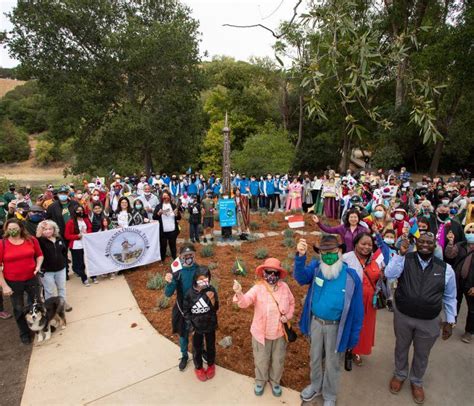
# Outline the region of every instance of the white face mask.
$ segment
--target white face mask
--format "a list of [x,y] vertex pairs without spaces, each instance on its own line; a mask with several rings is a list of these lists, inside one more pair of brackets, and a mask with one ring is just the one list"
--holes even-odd
[[83,195],[81,192],[80,194],[78,194],[76,195],[78,199],[82,199]]
[[92,200],[95,201],[99,201],[99,196],[98,195],[94,195],[93,197],[92,195]]
[[441,202],[443,203],[441,204],[448,205],[450,201],[448,200],[450,199],[443,199]]
[[403,220],[404,218],[403,214],[399,213],[396,213],[395,216],[394,216],[396,220]]

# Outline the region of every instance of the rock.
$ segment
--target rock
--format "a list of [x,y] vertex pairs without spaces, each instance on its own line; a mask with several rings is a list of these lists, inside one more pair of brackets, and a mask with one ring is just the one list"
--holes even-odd
[[231,336],[227,336],[225,337],[217,343],[224,348],[230,348],[228,347],[232,346],[232,338]]
[[267,232],[267,236],[270,237],[279,236],[280,234],[280,233],[272,231],[268,231],[270,232]]

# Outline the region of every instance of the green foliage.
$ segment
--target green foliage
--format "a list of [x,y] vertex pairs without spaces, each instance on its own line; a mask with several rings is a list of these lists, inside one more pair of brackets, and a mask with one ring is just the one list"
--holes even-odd
[[255,252],[255,258],[260,259],[264,259],[268,257],[268,251],[267,249],[262,247],[263,248],[258,248]]
[[214,262],[210,262],[208,265],[208,269],[211,271],[218,268],[218,263]]
[[210,129],[207,132],[203,142],[203,151],[200,159],[202,163],[204,172],[209,173],[213,172],[218,173],[222,172],[223,144],[223,137],[222,130],[224,126],[224,121],[220,120],[212,124]]
[[56,160],[55,148],[54,144],[46,140],[38,140],[35,150],[35,156],[36,162],[40,165],[44,166]]
[[295,234],[294,230],[290,229],[285,229],[283,232],[283,236],[286,238],[293,238],[294,234]]
[[252,221],[249,223],[249,227],[251,231],[255,231],[259,230],[260,226],[256,221]]
[[160,290],[164,288],[166,284],[166,283],[165,279],[161,273],[157,273],[153,275],[149,275],[146,285],[147,289],[154,290]]
[[170,303],[170,298],[166,296],[164,294],[160,296],[159,297],[157,301],[157,307],[160,309],[165,309],[169,307]]
[[403,164],[403,158],[397,145],[393,143],[388,143],[377,149],[376,150],[372,157],[372,162],[375,167],[380,168],[394,168],[399,166]]
[[292,248],[296,246],[296,244],[293,238],[291,237],[285,237],[283,241],[283,245],[288,248]]
[[291,273],[292,267],[292,263],[289,259],[285,259],[282,263],[282,268],[286,270],[289,273]]
[[23,131],[18,128],[8,119],[4,119],[0,124],[0,163],[9,163],[27,160],[29,158],[30,150],[28,141],[28,137]]
[[246,276],[247,274],[247,270],[245,262],[240,258],[237,258],[233,265],[231,270],[233,274],[242,276]]
[[217,292],[219,289],[219,281],[220,283],[219,279],[215,278],[211,278],[211,283],[210,281],[211,286],[213,286]]
[[275,230],[279,228],[279,224],[278,221],[274,220],[272,220],[269,225],[269,227],[273,230]]
[[215,254],[215,249],[214,245],[204,245],[201,250],[200,252],[201,256],[205,258],[209,257],[213,257]]
[[262,218],[266,218],[269,212],[269,210],[265,208],[258,208],[258,212]]
[[[242,151],[235,151],[232,155],[232,165],[237,171],[250,174],[277,173],[285,173],[290,169],[294,159],[295,153],[294,148],[290,142],[286,131],[279,129],[272,123],[268,123],[260,128],[258,134],[250,136],[245,142]],[[265,159],[255,159],[255,157],[265,157]]]

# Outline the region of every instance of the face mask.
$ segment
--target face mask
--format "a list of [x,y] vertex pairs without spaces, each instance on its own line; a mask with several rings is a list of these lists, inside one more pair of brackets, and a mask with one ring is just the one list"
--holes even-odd
[[452,215],[456,215],[458,212],[458,210],[454,208],[453,207],[450,211],[451,216]]
[[43,220],[45,216],[41,213],[37,213],[30,215],[30,220],[35,223],[38,223]]
[[7,232],[9,236],[14,237],[18,236],[20,234],[20,230],[18,229],[9,229],[11,230],[7,230],[9,231]]
[[393,245],[395,242],[396,241],[392,238],[384,238],[384,242],[389,245]]
[[10,192],[12,192],[12,194],[15,190],[15,188],[9,188]]
[[145,197],[146,196],[150,196],[151,194],[151,192],[144,192]]
[[384,212],[380,211],[376,211],[375,210],[374,215],[377,219],[380,219],[384,217]]
[[188,267],[193,265],[194,263],[194,256],[184,257],[184,262],[185,266],[189,266]]
[[79,218],[83,218],[84,217],[84,213],[82,212],[76,212],[76,216]]
[[321,261],[330,266],[336,263],[339,259],[339,253],[324,253],[326,254],[321,254]]
[[443,199],[441,200],[442,204],[447,205],[448,205],[450,201],[448,200],[450,199]]
[[438,213],[438,216],[439,220],[443,221],[447,220],[447,219],[449,216],[449,214],[447,213]]
[[394,217],[395,219],[400,221],[404,219],[404,218],[403,214],[397,213]]
[[117,197],[120,193],[120,189],[116,189],[115,191],[115,195],[117,195]]
[[64,202],[68,200],[68,196],[63,194],[58,194],[58,197],[59,201]]
[[99,196],[98,195],[94,195],[93,197],[92,195],[92,200],[96,202],[99,201]]
[[135,205],[135,208],[138,210],[140,210],[144,207],[140,204],[136,204],[138,205]]
[[280,277],[273,273],[269,274],[268,274],[264,272],[264,274],[263,276],[265,281],[271,285],[274,285],[278,282],[279,278]]
[[474,234],[472,233],[465,235],[466,239],[469,244],[474,244]]
[[205,288],[209,286],[209,279],[207,278],[199,280],[196,281],[197,286],[201,288]]
[[80,199],[78,200],[82,199],[83,195],[84,194],[78,194],[76,195],[77,199]]

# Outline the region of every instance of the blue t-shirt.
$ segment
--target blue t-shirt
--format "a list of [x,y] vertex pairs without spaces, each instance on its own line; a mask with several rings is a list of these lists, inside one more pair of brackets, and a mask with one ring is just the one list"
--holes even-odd
[[315,278],[315,288],[313,292],[312,303],[312,312],[314,316],[324,320],[340,320],[344,306],[345,290],[347,276],[347,272],[343,266],[338,277],[330,280],[326,279],[320,271]]

